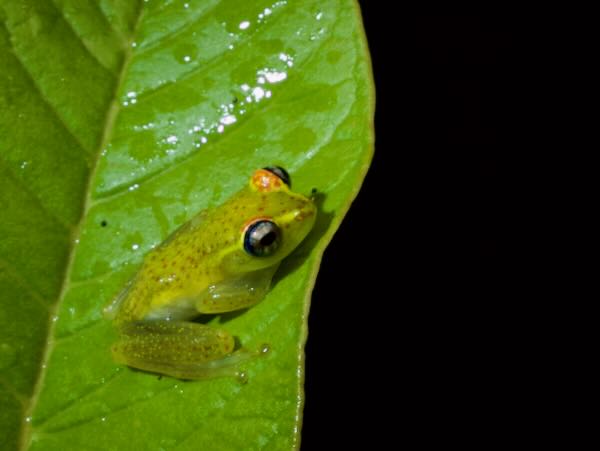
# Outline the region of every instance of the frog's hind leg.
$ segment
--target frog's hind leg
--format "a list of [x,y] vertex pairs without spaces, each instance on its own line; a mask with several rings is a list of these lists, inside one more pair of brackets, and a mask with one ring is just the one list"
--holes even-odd
[[182,379],[204,379],[225,376],[236,376],[241,382],[245,382],[245,373],[238,368],[240,364],[265,352],[265,349],[253,352],[246,350],[234,351],[234,339],[230,334],[223,330],[196,323],[178,321],[155,320],[151,321],[127,322],[120,325],[120,340],[112,346],[112,353],[115,361],[138,369],[163,374]]

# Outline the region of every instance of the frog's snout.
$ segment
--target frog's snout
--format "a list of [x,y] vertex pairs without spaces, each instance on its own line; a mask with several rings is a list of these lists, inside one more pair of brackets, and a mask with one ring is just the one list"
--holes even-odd
[[303,222],[312,218],[310,225],[311,228],[313,223],[316,215],[316,207],[312,201],[306,203],[302,208],[298,210],[294,218],[296,221]]
[[310,231],[313,227],[315,222],[317,213],[317,209],[315,204],[312,199],[308,199],[296,212],[294,219],[295,227],[297,231],[298,241],[302,241]]

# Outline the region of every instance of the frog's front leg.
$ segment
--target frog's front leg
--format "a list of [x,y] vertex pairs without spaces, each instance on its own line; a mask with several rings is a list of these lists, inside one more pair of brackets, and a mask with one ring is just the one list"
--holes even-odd
[[217,283],[212,285],[199,296],[195,303],[195,307],[199,313],[209,314],[229,312],[250,307],[254,305],[264,298],[270,287],[271,280],[279,265],[274,265],[271,267],[243,274],[233,279],[228,279],[224,282]]
[[267,347],[255,352],[244,350],[234,351],[234,338],[224,330],[192,322],[161,320],[151,320],[149,321],[136,321],[123,323],[119,326],[120,340],[112,346],[112,351],[115,361],[135,368],[167,375],[182,379],[204,379],[223,376],[234,376],[245,382],[245,373],[238,368],[240,363],[266,352]]

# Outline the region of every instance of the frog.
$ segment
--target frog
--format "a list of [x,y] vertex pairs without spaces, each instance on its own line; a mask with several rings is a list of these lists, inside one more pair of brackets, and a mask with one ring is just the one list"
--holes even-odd
[[270,345],[263,345],[257,350],[236,347],[236,339],[225,329],[196,321],[203,316],[224,314],[249,308],[260,302],[270,289],[273,277],[282,261],[302,243],[314,226],[317,213],[313,192],[308,196],[292,191],[289,173],[280,166],[269,166],[254,171],[245,185],[219,206],[201,211],[181,226],[164,241],[146,254],[138,271],[105,309],[104,314],[116,327],[118,338],[111,349],[114,362],[136,369],[185,380],[199,380],[225,376],[234,376],[244,383],[247,379],[246,373],[240,369],[242,363],[268,352]]

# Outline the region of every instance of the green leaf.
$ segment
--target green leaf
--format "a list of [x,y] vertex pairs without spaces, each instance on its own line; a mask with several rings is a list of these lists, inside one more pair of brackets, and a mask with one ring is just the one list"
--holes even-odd
[[[310,295],[324,249],[358,191],[372,156],[373,93],[368,55],[357,5],[353,0],[172,0],[0,0],[0,237],[0,449],[56,450],[135,449],[291,449],[299,447],[303,401],[303,352]],[[297,191],[308,193],[314,187],[323,193],[318,222],[313,233],[279,270],[272,290],[262,303],[242,314],[216,318],[247,347],[269,342],[273,353],[247,365],[249,381],[245,386],[230,378],[188,383],[120,367],[112,362],[108,350],[115,334],[100,312],[134,272],[145,253],[202,208],[218,205],[246,182],[250,172],[269,163],[288,168]]]

